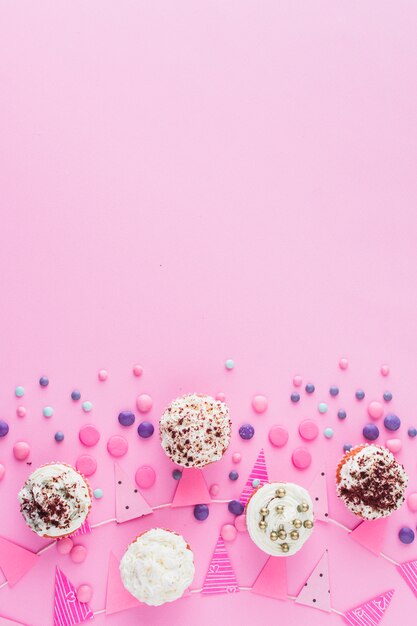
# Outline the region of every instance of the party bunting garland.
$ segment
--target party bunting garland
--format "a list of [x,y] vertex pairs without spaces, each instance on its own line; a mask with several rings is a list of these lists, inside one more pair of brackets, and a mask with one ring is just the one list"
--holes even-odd
[[351,538],[377,556],[379,556],[381,552],[385,537],[388,518],[384,517],[376,520],[362,522],[352,531],[348,534]]
[[173,508],[177,507],[192,506],[199,504],[207,504],[211,502],[211,498],[202,470],[195,468],[184,468],[182,472],[182,476],[179,482],[171,505]]
[[55,583],[54,616],[54,626],[73,626],[84,622],[93,619],[94,615],[87,603],[80,602],[77,598],[76,593],[76,589],[62,571],[57,566],[56,570]]
[[417,560],[405,562],[397,565],[397,569],[406,582],[409,586],[415,595],[417,596]]
[[377,626],[381,620],[389,606],[395,590],[390,590],[379,596],[373,598],[355,608],[345,612],[343,616],[346,622],[352,626]]
[[287,566],[285,558],[279,558],[270,556],[265,565],[259,574],[252,587],[252,592],[256,594],[282,600],[286,600],[288,595],[287,580]]
[[79,536],[90,534],[92,530],[91,526],[87,518],[81,526],[79,529],[77,529],[74,533],[70,535],[72,539],[73,538]]
[[326,550],[318,563],[301,589],[295,601],[296,603],[329,612],[331,611],[330,594],[329,569],[328,562],[328,552]]
[[210,563],[202,589],[202,593],[206,595],[211,594],[231,593],[240,591],[237,581],[223,538],[219,537]]
[[314,516],[316,520],[327,521],[329,515],[328,504],[327,481],[327,477],[326,468],[323,466],[314,479],[309,488],[310,493],[313,501],[314,509]]
[[0,537],[0,568],[3,572],[8,584],[12,587],[35,565],[38,559],[38,555],[4,538]]
[[255,463],[240,497],[240,502],[244,505],[246,505],[251,496],[254,491],[253,482],[256,479],[260,481],[258,486],[262,486],[269,481],[265,458],[264,450],[262,448]]
[[115,490],[116,508],[116,519],[117,523],[123,523],[153,513],[153,511],[139,491],[134,481],[130,479],[117,463],[115,465],[115,476],[116,486]]
[[109,563],[107,583],[106,602],[105,611],[107,615],[109,615],[140,606],[140,604],[138,600],[126,590],[121,580],[119,568],[119,561],[115,555],[110,551],[109,559]]

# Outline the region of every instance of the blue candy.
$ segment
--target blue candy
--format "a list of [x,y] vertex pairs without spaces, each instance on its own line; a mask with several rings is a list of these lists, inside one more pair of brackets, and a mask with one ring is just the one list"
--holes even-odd
[[94,497],[97,499],[101,499],[103,496],[103,490],[100,488],[96,488],[93,492]]
[[173,470],[172,475],[175,481],[176,480],[180,480],[182,476],[182,474],[181,470],[175,469],[177,470]]
[[3,420],[0,420],[0,437],[4,437],[8,434],[9,430],[9,427],[8,423]]
[[341,420],[342,420],[346,419],[347,415],[346,411],[342,409],[340,409],[337,414],[338,418]]
[[139,436],[143,438],[148,438],[152,436],[154,432],[154,427],[152,423],[147,421],[145,421],[140,424],[139,425],[137,431]]
[[81,397],[81,395],[80,391],[76,390],[73,390],[71,394],[71,397],[73,401],[78,401]]
[[410,427],[408,430],[408,436],[412,438],[416,437],[417,435],[417,429],[414,427]]
[[130,411],[123,411],[119,413],[118,418],[119,423],[123,426],[127,427],[132,425],[135,421],[135,415]]
[[206,520],[208,518],[209,514],[209,507],[205,504],[199,504],[194,506],[194,516],[197,520],[202,521]]
[[300,394],[296,392],[292,392],[290,398],[293,403],[295,403],[299,402],[300,398]]
[[391,401],[393,397],[393,394],[391,392],[387,391],[383,393],[383,399],[387,402]]
[[47,387],[49,385],[49,381],[48,377],[44,376],[42,376],[39,380],[39,385],[42,387]]
[[306,393],[311,394],[315,391],[315,386],[313,384],[309,383],[307,385],[306,383],[305,389]]
[[239,434],[241,438],[245,440],[249,440],[253,437],[255,433],[255,429],[252,425],[247,423],[248,424],[243,424],[239,429]]
[[243,514],[244,510],[244,506],[240,501],[236,500],[233,500],[228,503],[228,511],[234,515],[239,516]]
[[329,391],[330,395],[334,397],[338,395],[339,393],[339,389],[338,387],[333,385],[333,386],[330,387]]
[[324,430],[324,436],[329,439],[333,437],[334,433],[334,432],[332,428],[329,427]]
[[400,428],[401,422],[400,418],[394,414],[388,414],[384,419],[384,426],[388,429],[386,430],[394,431],[398,430]]
[[229,479],[233,481],[236,481],[239,477],[239,475],[237,471],[233,470],[229,472]]
[[344,444],[343,449],[345,453],[349,452],[352,448],[352,444]]
[[64,439],[64,433],[61,431],[57,431],[54,436],[55,440],[58,442],[62,442]]
[[413,542],[415,537],[415,534],[413,530],[409,527],[402,527],[399,532],[399,538],[401,542],[405,544],[409,544]]
[[379,431],[378,427],[374,424],[368,424],[364,426],[363,430],[363,434],[364,438],[370,441],[372,441],[376,440],[379,436]]
[[355,393],[355,395],[358,400],[363,400],[365,397],[365,393],[362,389],[358,389]]

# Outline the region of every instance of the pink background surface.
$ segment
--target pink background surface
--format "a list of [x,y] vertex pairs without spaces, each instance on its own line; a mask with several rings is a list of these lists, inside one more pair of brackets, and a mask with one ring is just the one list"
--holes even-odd
[[[416,353],[417,41],[415,34],[417,7],[413,2],[211,2],[25,2],[4,0],[0,7],[0,179],[2,218],[0,233],[1,293],[0,416],[10,422],[10,434],[0,442],[0,460],[8,469],[0,488],[1,534],[35,550],[43,542],[27,530],[17,511],[16,494],[30,468],[12,459],[12,443],[23,438],[32,444],[32,466],[58,458],[73,463],[80,452],[78,426],[91,421],[99,425],[103,438],[93,453],[100,463],[91,485],[104,488],[105,497],[94,505],[92,522],[113,516],[112,463],[105,450],[106,437],[118,432],[118,410],[133,407],[137,392],[148,392],[154,397],[153,421],[173,397],[188,390],[226,393],[236,430],[225,460],[205,472],[209,482],[219,481],[221,499],[238,495],[260,448],[264,445],[271,477],[309,485],[324,455],[330,468],[335,465],[344,442],[360,442],[366,407],[353,399],[354,390],[361,385],[371,400],[388,388],[395,394],[391,407],[401,416],[404,448],[399,457],[410,474],[410,490],[416,490],[416,444],[407,438],[406,427],[417,423],[414,398]],[[109,548],[120,556],[129,540],[154,523],[184,533],[195,551],[197,572],[194,585],[200,587],[222,523],[231,519],[224,505],[212,505],[208,522],[197,524],[190,509],[158,511],[154,517],[99,529],[81,542],[88,546],[88,559],[80,566],[51,550],[15,588],[0,590],[0,612],[35,626],[51,625],[54,570],[57,562],[75,585],[86,582],[94,584],[93,610],[103,609]],[[384,623],[393,624],[416,613],[416,599],[392,566],[356,545],[338,528],[317,524],[313,539],[289,563],[289,593],[297,593],[325,547],[329,547],[333,606],[342,611],[392,587],[397,590]],[[192,597],[159,609],[143,608],[96,620],[98,625],[173,624],[250,623],[278,618],[287,624],[338,624],[340,617],[242,592],[232,597]],[[120,464],[131,473],[145,461],[158,467],[157,484],[145,494],[152,505],[170,501],[175,485],[157,439],[140,441],[133,429],[127,433],[131,450]],[[314,464],[305,472],[294,471],[289,458],[298,444],[297,423],[305,416],[336,429],[332,442],[321,437],[310,445]],[[228,547],[240,585],[252,585],[265,559],[244,535]],[[385,552],[400,561],[417,557],[417,544],[403,547],[396,537],[400,525],[416,526],[417,518],[405,507],[390,518]],[[292,375],[298,373],[316,384],[316,394],[295,407],[289,402]],[[267,431],[273,423],[285,423],[292,434],[286,448],[277,451],[268,444]],[[318,416],[316,406],[333,382],[342,388],[326,417]],[[269,395],[269,412],[259,417],[252,415],[250,400],[257,391]],[[89,417],[68,396],[75,386],[95,405]],[[356,522],[330,492],[331,515],[351,526]],[[238,484],[227,480],[233,450],[243,453]],[[237,426],[251,420],[258,430],[252,442],[239,441]],[[17,383],[25,386],[26,419],[15,418]],[[130,369],[136,361],[144,365],[144,377],[135,380]],[[336,365],[340,356],[349,356],[350,369],[342,374]],[[378,374],[381,362],[389,362],[392,373],[387,381]],[[341,404],[349,411],[346,423],[337,423],[336,411]],[[42,407],[50,403],[56,411],[51,421],[42,418]],[[227,373],[222,365],[227,357],[235,358],[236,370]],[[66,432],[59,450],[52,437],[58,428]],[[40,389],[37,381],[43,373],[50,377],[49,389]],[[108,368],[109,381],[99,384],[96,371]]]

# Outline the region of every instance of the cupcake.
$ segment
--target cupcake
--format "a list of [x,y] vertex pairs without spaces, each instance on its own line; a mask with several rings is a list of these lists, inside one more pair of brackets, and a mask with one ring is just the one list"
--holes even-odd
[[275,482],[266,484],[254,492],[247,504],[246,513],[246,523],[249,534],[253,542],[262,550],[271,556],[290,556],[298,552],[311,535],[313,527],[313,507],[310,495],[303,487],[293,483],[281,483]]
[[336,471],[337,494],[354,514],[366,520],[373,520],[388,516],[402,505],[408,478],[402,466],[396,460],[392,453],[385,448],[373,445],[360,445],[350,450],[341,460]]
[[70,466],[59,463],[52,463],[40,467],[29,476],[18,495],[21,512],[27,525],[40,536],[55,539],[61,538],[72,534],[79,529],[86,519],[91,507],[91,494],[89,486],[83,476]]
[[142,534],[130,544],[120,563],[120,573],[123,584],[128,591],[141,602],[149,605],[156,606],[179,599],[193,581],[195,571],[192,551],[182,536],[174,532],[158,528],[154,528]]
[[200,468],[221,459],[229,444],[231,432],[231,422],[228,408],[224,403],[206,395],[196,394],[188,394],[175,400],[166,409],[160,420],[160,429],[161,443],[165,452],[172,461],[178,465],[185,467],[195,467]]

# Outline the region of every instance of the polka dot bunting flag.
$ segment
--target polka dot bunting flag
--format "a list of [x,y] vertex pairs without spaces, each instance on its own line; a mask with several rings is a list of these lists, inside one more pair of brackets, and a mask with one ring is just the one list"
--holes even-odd
[[295,601],[298,604],[304,605],[324,611],[331,612],[330,593],[328,558],[328,554],[325,550],[320,560],[307,580],[298,595]]

